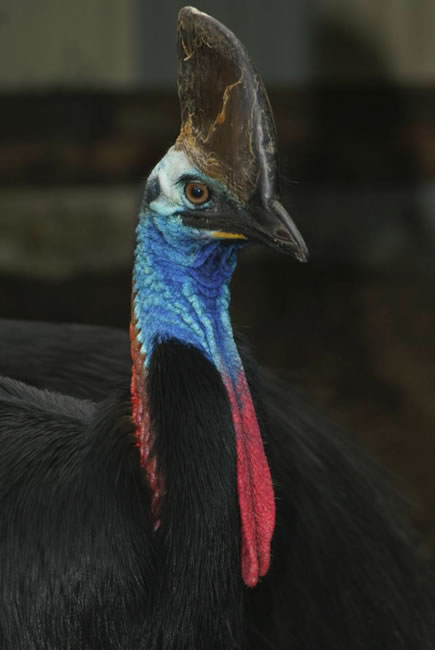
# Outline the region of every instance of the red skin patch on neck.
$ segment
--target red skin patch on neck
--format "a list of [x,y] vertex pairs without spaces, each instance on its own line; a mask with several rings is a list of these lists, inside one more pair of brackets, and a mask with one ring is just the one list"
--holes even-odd
[[131,385],[132,417],[136,427],[136,444],[139,449],[141,464],[145,470],[152,495],[151,507],[155,530],[160,526],[159,516],[161,499],[163,492],[162,479],[157,468],[157,460],[153,451],[154,437],[151,429],[147,396],[145,358],[141,351],[136,327],[132,320],[130,327],[131,354],[133,363]]
[[270,470],[266,457],[256,414],[245,375],[242,370],[234,389],[230,381],[225,381],[225,383],[231,406],[236,439],[237,463],[237,483],[241,522],[241,567],[243,580],[247,586],[254,587],[261,576],[267,573],[270,563],[270,548],[275,525],[275,498]]

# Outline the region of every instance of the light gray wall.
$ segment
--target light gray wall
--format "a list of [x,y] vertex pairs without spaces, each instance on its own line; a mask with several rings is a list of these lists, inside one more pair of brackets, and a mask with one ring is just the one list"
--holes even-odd
[[73,87],[90,85],[113,86],[130,86],[137,83],[137,67],[134,52],[134,34],[132,18],[137,0],[0,0],[0,88],[58,86]]
[[[214,15],[233,29],[245,44],[268,85],[298,84],[324,78],[361,78],[387,76],[403,83],[433,82],[435,78],[434,0],[197,0],[198,7]],[[174,89],[175,26],[177,10],[185,3],[179,0],[0,0],[0,88],[63,86],[67,88],[93,86],[124,88],[140,87]]]

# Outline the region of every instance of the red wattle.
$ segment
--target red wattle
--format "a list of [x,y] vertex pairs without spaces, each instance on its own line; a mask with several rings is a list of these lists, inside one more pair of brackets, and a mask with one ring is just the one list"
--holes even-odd
[[154,530],[158,529],[160,525],[160,503],[163,492],[163,481],[158,469],[156,456],[152,452],[154,438],[151,426],[147,400],[146,383],[145,358],[141,352],[136,329],[132,319],[130,326],[131,353],[133,363],[131,385],[132,416],[136,429],[136,444],[139,451],[141,464],[145,470],[152,495],[151,509],[154,522]]
[[270,469],[265,454],[255,410],[245,376],[242,371],[235,390],[229,381],[226,386],[231,405],[236,439],[237,465],[237,483],[241,522],[241,566],[243,580],[247,586],[252,587],[256,585],[260,577],[268,572],[270,561],[270,549],[275,523],[275,500]]

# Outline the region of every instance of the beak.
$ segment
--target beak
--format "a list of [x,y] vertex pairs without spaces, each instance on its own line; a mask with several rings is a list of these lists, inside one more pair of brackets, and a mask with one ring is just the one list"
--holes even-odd
[[[258,242],[280,251],[291,255],[301,262],[308,261],[309,253],[304,240],[293,220],[280,202],[276,199],[271,199],[267,207],[258,206],[250,208],[246,207],[235,211],[238,220],[232,219],[228,213],[228,220],[224,217],[220,223],[219,228],[212,233],[216,238],[232,240],[237,239],[250,240]],[[194,222],[190,222],[192,226]]]
[[280,202],[276,199],[271,199],[267,209],[260,208],[256,214],[254,211],[255,224],[251,237],[267,245],[292,255],[300,262],[307,262],[309,255],[308,250],[304,240],[293,220]]

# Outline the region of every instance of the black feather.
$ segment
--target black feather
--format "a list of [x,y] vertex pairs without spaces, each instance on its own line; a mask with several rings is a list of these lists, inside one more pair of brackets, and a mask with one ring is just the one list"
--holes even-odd
[[150,516],[150,499],[133,434],[129,398],[112,397],[96,403],[37,389],[7,378],[0,381],[0,543],[2,596],[0,610],[0,637],[4,648],[132,648],[181,649],[205,647],[220,650],[239,646],[235,641],[241,633],[241,593],[234,439],[231,415],[224,387],[215,368],[197,350],[175,343],[159,345],[151,361],[148,385],[152,421],[159,443],[156,450],[165,485],[161,527],[155,534]]
[[[260,422],[276,490],[278,508],[271,569],[258,588],[243,588],[239,568],[239,529],[235,475],[234,438],[226,395],[216,370],[197,351],[172,341],[158,347],[152,359],[148,384],[152,419],[157,435],[156,451],[166,488],[161,527],[155,534],[149,519],[150,499],[133,439],[128,392],[130,365],[128,338],[124,333],[100,328],[52,326],[1,322],[0,370],[37,385],[75,396],[88,396],[92,401],[50,394],[4,378],[0,385],[1,502],[0,537],[2,600],[0,612],[2,648],[44,648],[225,648],[323,650],[434,650],[434,581],[419,554],[398,502],[379,469],[288,388],[256,368],[243,344],[240,348]],[[118,387],[125,397],[106,396]],[[19,341],[31,340],[33,352]]]

